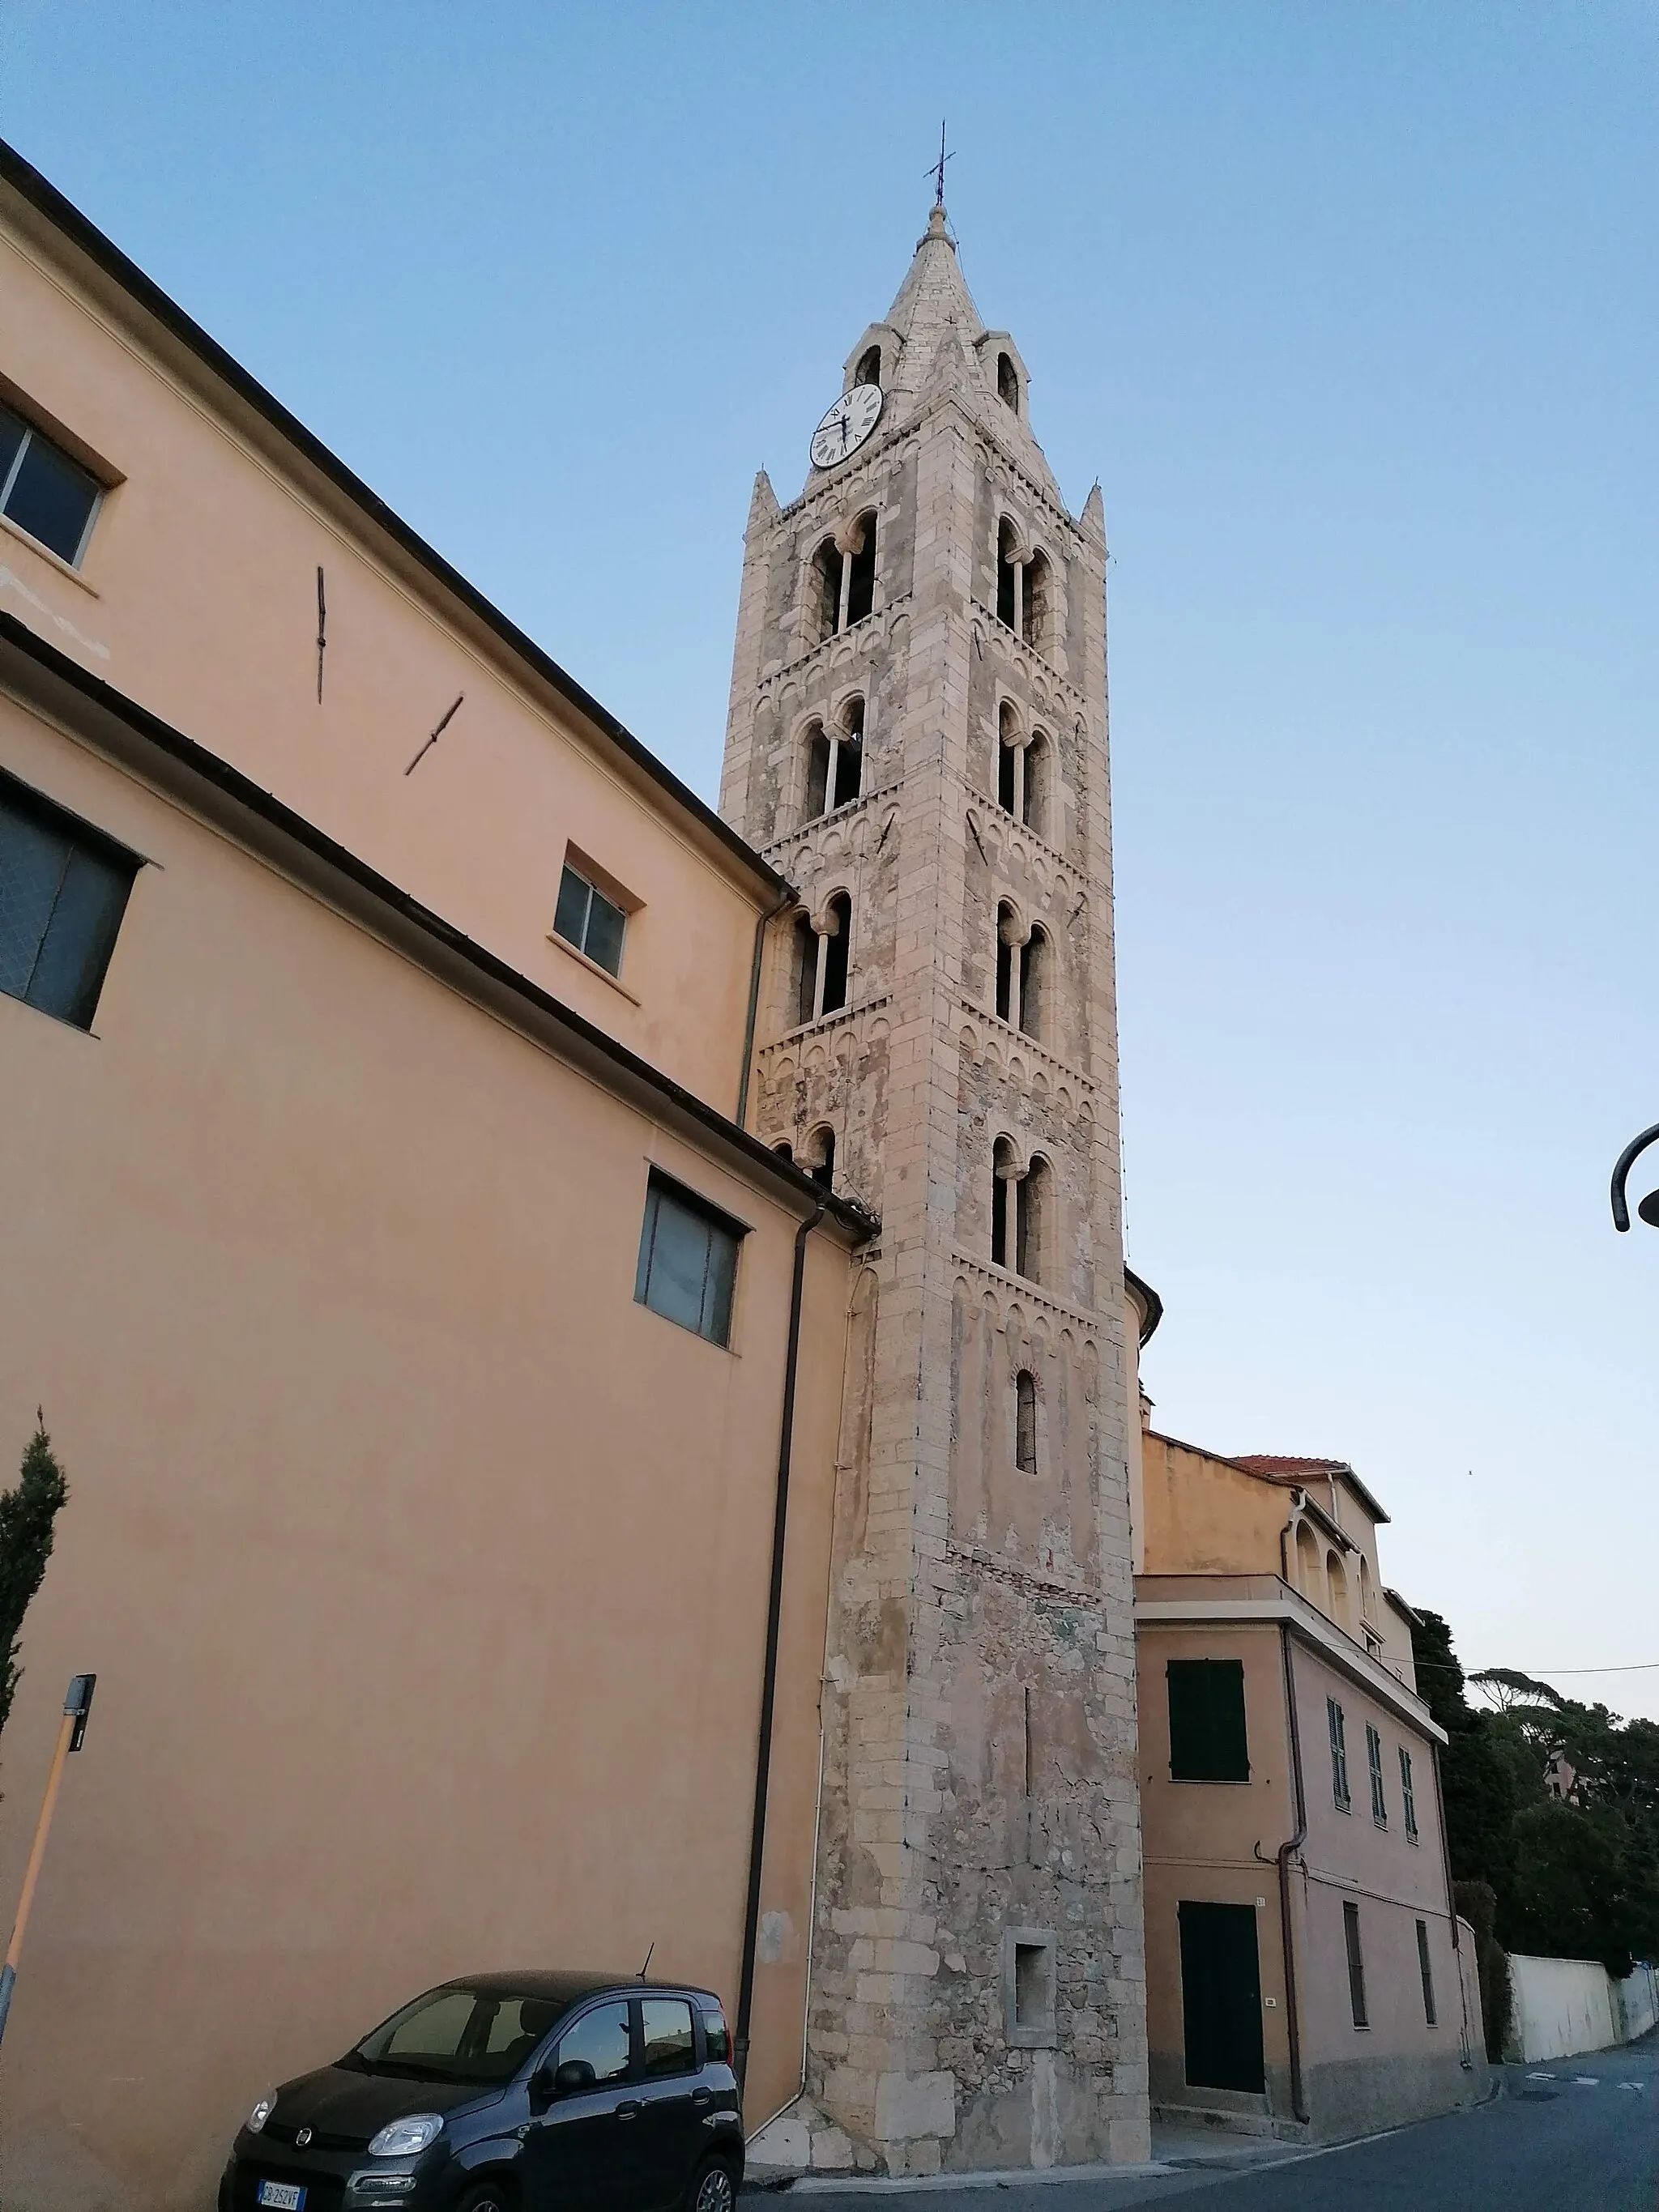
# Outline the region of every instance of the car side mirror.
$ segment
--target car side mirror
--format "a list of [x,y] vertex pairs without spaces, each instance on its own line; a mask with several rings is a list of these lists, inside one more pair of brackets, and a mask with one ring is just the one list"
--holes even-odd
[[590,2062],[573,2058],[560,2064],[552,2077],[553,2094],[560,2097],[580,2094],[594,2087],[597,2079],[595,2069]]

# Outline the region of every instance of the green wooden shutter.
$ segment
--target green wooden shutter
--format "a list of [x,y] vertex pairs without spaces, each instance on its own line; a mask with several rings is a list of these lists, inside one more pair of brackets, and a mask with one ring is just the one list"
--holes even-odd
[[1243,1662],[1236,1660],[1171,1660],[1166,1662],[1172,1780],[1200,1782],[1248,1782],[1249,1776]]

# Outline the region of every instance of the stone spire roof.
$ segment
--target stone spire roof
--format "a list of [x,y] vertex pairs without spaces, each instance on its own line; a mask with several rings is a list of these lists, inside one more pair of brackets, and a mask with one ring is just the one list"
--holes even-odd
[[872,326],[871,337],[893,333],[902,342],[893,360],[891,348],[884,349],[883,383],[899,420],[921,404],[946,392],[954,393],[974,418],[1012,452],[1020,465],[1059,501],[1060,496],[1045,458],[1030,430],[1023,403],[1018,414],[998,396],[998,359],[1006,352],[1018,363],[1024,403],[1025,369],[1007,332],[987,329],[963,276],[943,203],[935,204],[908,270],[883,324]]

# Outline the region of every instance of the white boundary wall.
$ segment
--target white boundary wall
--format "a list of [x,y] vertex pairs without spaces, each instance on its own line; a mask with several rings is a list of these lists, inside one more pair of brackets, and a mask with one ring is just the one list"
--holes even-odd
[[1534,1957],[1516,1954],[1510,1957],[1513,2009],[1508,2057],[1528,2063],[1607,2048],[1640,2035],[1659,2021],[1659,1976],[1652,1966],[1640,1966],[1625,1982],[1615,1984],[1599,1961]]

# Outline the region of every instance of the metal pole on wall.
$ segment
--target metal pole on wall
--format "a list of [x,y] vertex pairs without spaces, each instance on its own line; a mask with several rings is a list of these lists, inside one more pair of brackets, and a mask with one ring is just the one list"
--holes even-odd
[[62,1719],[30,1852],[9,1944],[0,1972],[0,2038],[3,2034],[16,1978],[16,1966],[44,1856],[46,1844],[66,1757],[82,1747],[97,1676],[88,1673],[72,1677],[66,1693]]

